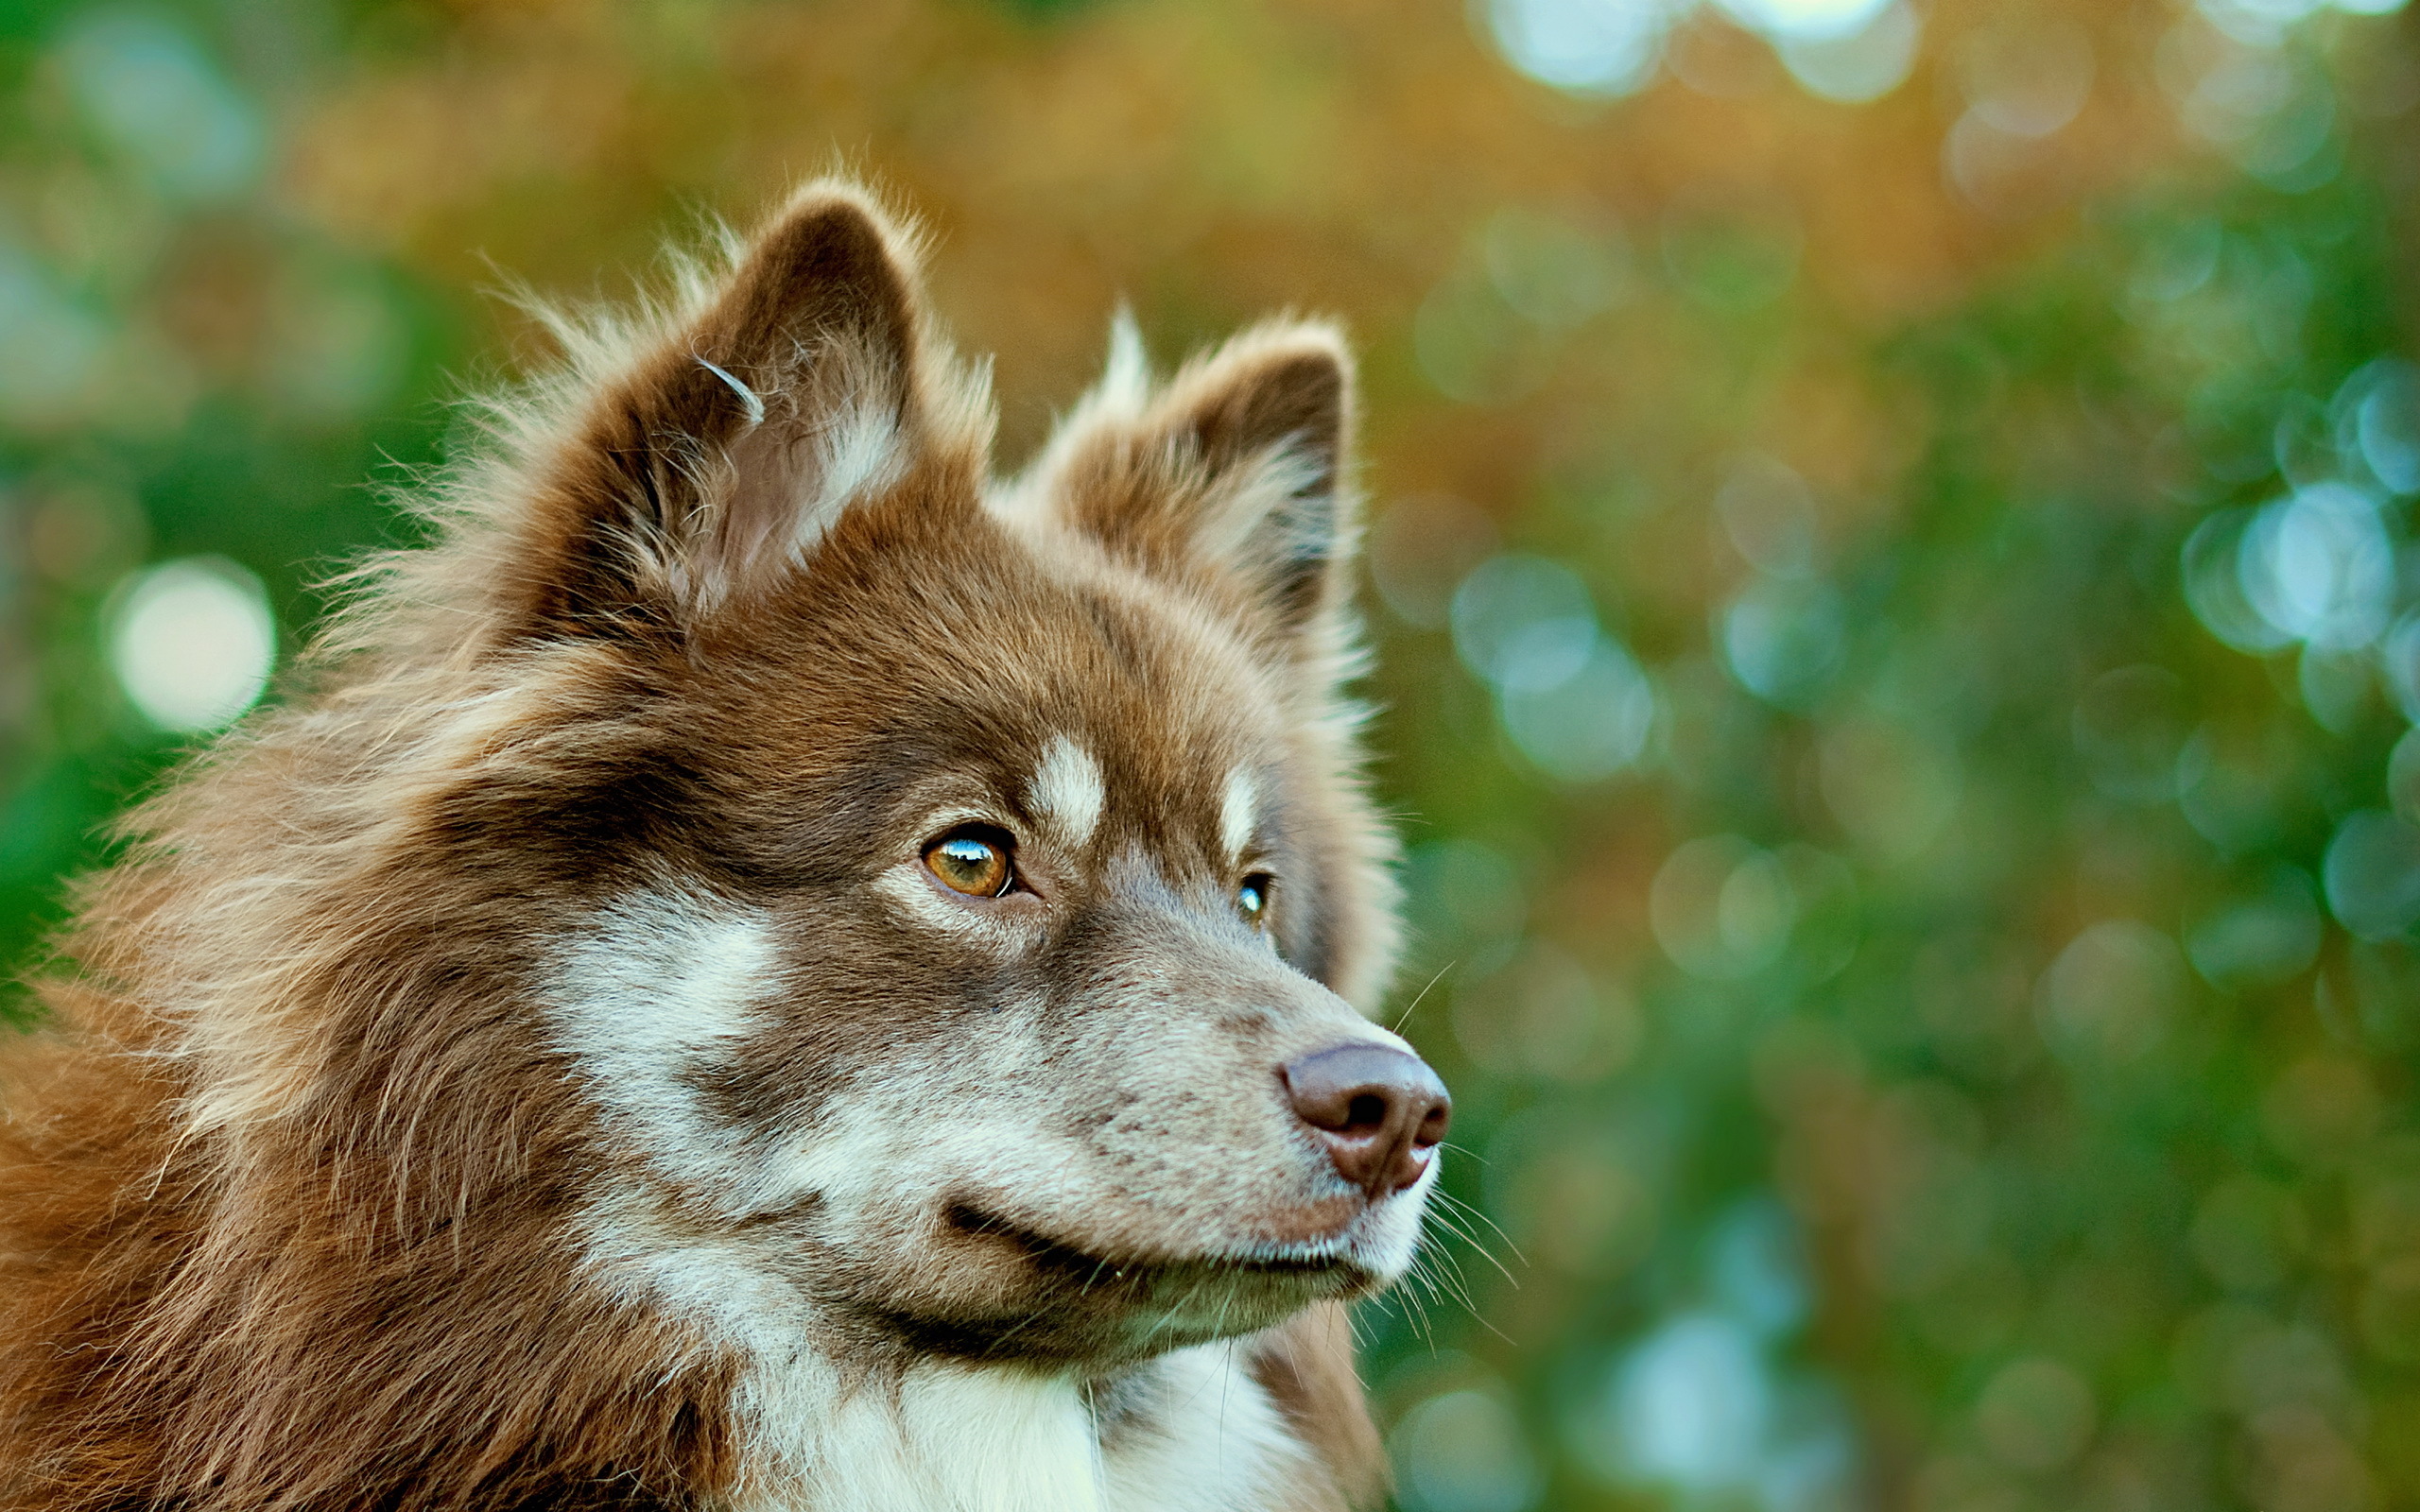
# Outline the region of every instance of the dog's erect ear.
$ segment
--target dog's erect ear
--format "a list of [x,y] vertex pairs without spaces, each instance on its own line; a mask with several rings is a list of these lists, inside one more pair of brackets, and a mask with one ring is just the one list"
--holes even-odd
[[[934,468],[973,468],[988,436],[971,438],[946,352],[929,352],[907,239],[861,191],[824,182],[801,192],[739,250],[728,274],[691,288],[681,309],[639,333],[560,323],[587,395],[573,431],[544,457],[521,560],[529,595],[522,626],[536,635],[579,634],[691,619],[762,586],[803,560],[842,509],[900,487],[939,484]],[[951,492],[973,498],[972,474]]]
[[1154,392],[1132,328],[1120,318],[1106,378],[1054,438],[1025,486],[1029,507],[1050,510],[1146,568],[1183,575],[1209,571],[1242,584],[1272,627],[1290,634],[1311,627],[1340,602],[1357,524],[1348,474],[1353,410],[1353,366],[1340,333],[1325,324],[1285,320],[1259,328],[1194,361]]

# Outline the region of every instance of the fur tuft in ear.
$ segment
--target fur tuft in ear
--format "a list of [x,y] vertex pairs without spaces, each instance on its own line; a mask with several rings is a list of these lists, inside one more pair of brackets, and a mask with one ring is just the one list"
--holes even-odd
[[1354,504],[1347,484],[1353,409],[1352,359],[1339,332],[1322,322],[1279,321],[1251,331],[1189,364],[1154,394],[1130,321],[1113,331],[1111,363],[1102,382],[1061,428],[1018,490],[1024,507],[1054,515],[1150,569],[1183,575],[1208,570],[1240,581],[1268,623],[1288,635],[1304,630],[1340,602],[1355,533]]
[[911,239],[862,191],[828,180],[806,187],[738,249],[720,279],[693,279],[681,306],[626,330],[572,330],[584,398],[573,431],[553,450],[527,522],[530,599],[523,623],[536,635],[584,633],[638,623],[682,623],[763,586],[802,561],[842,511],[940,468],[971,499],[989,438],[982,400],[970,397],[926,324],[915,285]]
[[1350,523],[1340,477],[1350,424],[1351,361],[1340,335],[1323,326],[1290,325],[1246,335],[1202,366],[1178,375],[1164,402],[1177,421],[1181,446],[1196,451],[1211,479],[1230,479],[1227,507],[1206,512],[1198,540],[1211,556],[1237,566],[1261,585],[1282,623],[1298,627],[1324,607],[1335,570],[1348,553]]

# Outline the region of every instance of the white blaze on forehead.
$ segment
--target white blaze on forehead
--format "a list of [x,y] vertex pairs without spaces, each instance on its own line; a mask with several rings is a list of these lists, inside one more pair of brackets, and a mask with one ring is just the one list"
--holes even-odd
[[1105,790],[1099,765],[1087,750],[1064,735],[1054,736],[1034,773],[1027,794],[1028,808],[1061,830],[1063,840],[1077,848],[1088,843],[1098,823],[1105,802]]
[[1223,793],[1220,816],[1222,839],[1229,856],[1239,858],[1252,838],[1257,825],[1259,798],[1256,780],[1249,767],[1239,765],[1228,774]]

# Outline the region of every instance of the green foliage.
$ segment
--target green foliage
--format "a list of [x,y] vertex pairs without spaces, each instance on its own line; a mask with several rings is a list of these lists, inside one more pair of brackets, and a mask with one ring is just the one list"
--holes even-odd
[[[2413,791],[2389,784],[2417,756],[2405,589],[2354,557],[2409,538],[2415,409],[2366,457],[2345,419],[2403,349],[2384,285],[2394,255],[2375,187],[2350,179],[2291,196],[2249,184],[2115,201],[2071,236],[1865,349],[1861,379],[1910,407],[1916,452],[1887,502],[1809,548],[1788,541],[1806,486],[1768,461],[1742,464],[1713,510],[1752,570],[1702,649],[1663,660],[1649,792],[1554,782],[1466,704],[1478,632],[1389,635],[1385,746],[1409,753],[1415,909],[1436,986],[1412,1011],[1464,1097],[1460,1137],[1478,1158],[1450,1168],[1473,1241],[1378,1337],[1396,1391],[1455,1406],[1398,1433],[1420,1505],[1516,1506],[1534,1479],[1550,1505],[1661,1504],[1657,1480],[1729,1505],[2362,1505],[2418,1493],[2394,1445],[2420,1427],[2412,1261],[2420,1146],[2409,1119],[2420,1027]],[[2297,490],[2345,488],[2360,544],[2287,564],[2240,543],[2221,562],[2187,549],[2204,522],[2251,506],[2278,522]],[[2284,575],[2359,626],[2230,647],[2188,608],[2196,562],[2227,602]],[[1639,560],[1621,533],[1564,558],[1617,596]],[[1629,830],[1649,797],[1680,846],[1643,863]],[[2209,266],[2187,287],[2160,271],[2179,236],[2207,242]],[[1489,1219],[1521,1239],[1520,1295],[1469,1258],[1510,1249]],[[1524,1449],[1478,1404],[1499,1399],[1537,1431]],[[1616,918],[1644,904],[1659,952],[1637,951]],[[1465,1294],[1508,1333],[1474,1331],[1453,1314]],[[1635,643],[1693,642],[1691,627],[1640,624]],[[2203,357],[2235,325],[2264,336]],[[1551,539],[1548,498],[1522,533]]]

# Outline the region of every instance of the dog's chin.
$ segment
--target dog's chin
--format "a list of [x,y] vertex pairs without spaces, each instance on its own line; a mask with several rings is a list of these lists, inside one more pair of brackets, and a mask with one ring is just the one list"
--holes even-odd
[[1316,1301],[1357,1299],[1382,1291],[1402,1268],[1362,1218],[1298,1237],[1241,1238],[1192,1252],[1150,1252],[1133,1246],[1061,1236],[968,1201],[945,1204],[913,1292],[890,1302],[861,1297],[855,1308],[861,1318],[914,1351],[967,1359],[1054,1366],[1110,1366],[1269,1328]]

